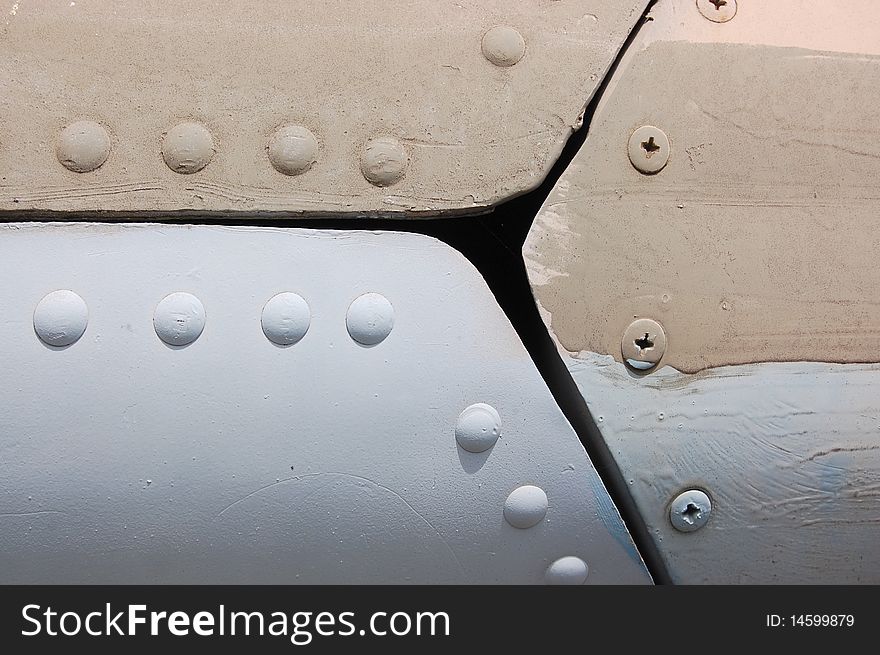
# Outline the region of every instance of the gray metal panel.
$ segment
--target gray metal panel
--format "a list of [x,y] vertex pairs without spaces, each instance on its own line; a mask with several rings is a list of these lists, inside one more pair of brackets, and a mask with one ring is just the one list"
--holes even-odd
[[[639,379],[609,357],[593,355],[582,360],[567,358],[567,363],[632,490],[633,495],[675,582],[724,584],[743,583],[827,584],[880,583],[880,562],[877,545],[880,540],[880,364],[769,363],[718,368],[694,376],[667,368]],[[678,532],[670,523],[670,503],[686,489],[702,489],[713,503],[707,524],[694,532]]]
[[[573,555],[589,564],[588,583],[643,583],[651,581],[615,508],[582,447],[480,275],[458,252],[428,237],[406,234],[159,225],[7,224],[0,228],[1,293],[0,376],[4,399],[0,417],[0,581],[5,582],[149,582],[541,583],[554,560]],[[47,293],[66,289],[77,293],[88,306],[88,323],[81,339],[63,349],[45,345],[34,331],[34,308]],[[204,306],[205,328],[190,346],[167,346],[154,331],[154,312],[164,297],[176,292],[192,294]],[[263,305],[281,291],[298,293],[310,307],[310,323],[303,339],[285,348],[267,340],[260,325]],[[393,305],[393,329],[383,341],[366,348],[350,338],[345,319],[351,302],[366,292],[380,293]],[[456,445],[455,427],[460,413],[474,403],[488,403],[500,414],[501,436],[490,450],[471,454]],[[63,322],[79,305],[64,302],[44,305],[40,332],[55,319],[57,330],[76,333],[76,321]],[[187,299],[176,309],[184,333],[198,320],[199,310]],[[540,520],[540,493],[512,491],[528,484],[542,488],[549,502]],[[549,576],[555,581],[576,569],[568,559]],[[505,521],[505,501],[517,524],[539,524],[522,530]]]

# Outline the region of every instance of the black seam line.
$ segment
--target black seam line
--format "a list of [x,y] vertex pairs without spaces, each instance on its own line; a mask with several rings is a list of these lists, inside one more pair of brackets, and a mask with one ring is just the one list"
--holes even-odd
[[597,106],[621,60],[645,22],[652,20],[648,15],[656,0],[652,0],[619,51],[608,72],[585,109],[582,127],[569,138],[559,157],[540,185],[531,191],[498,205],[489,214],[404,220],[392,218],[357,218],[352,213],[345,218],[260,218],[259,212],[224,213],[220,212],[171,212],[149,211],[126,214],[111,212],[58,213],[32,210],[3,214],[2,221],[43,222],[51,220],[103,222],[119,224],[120,217],[149,222],[193,225],[241,226],[350,231],[388,231],[412,233],[433,237],[456,249],[477,268],[511,323],[555,400],[576,433],[619,512],[654,582],[658,584],[672,584],[671,576],[620,469],[605,441],[584,399],[560,355],[541,317],[528,279],[522,254],[522,247],[535,217],[563,173],[584,143]]

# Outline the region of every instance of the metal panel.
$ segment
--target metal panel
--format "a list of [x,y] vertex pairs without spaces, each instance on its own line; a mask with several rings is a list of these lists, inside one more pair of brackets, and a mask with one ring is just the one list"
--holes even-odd
[[879,583],[880,489],[880,369],[880,348],[876,229],[880,165],[878,89],[880,85],[880,21],[870,2],[731,1],[722,6],[732,19],[717,23],[712,2],[660,0],[631,44],[598,104],[586,141],[538,214],[524,248],[528,272],[539,306],[653,535],[674,582]]
[[31,210],[116,212],[131,215],[146,211],[231,211],[271,215],[353,213],[410,216],[475,212],[536,187],[550,168],[648,0],[573,0],[532,2],[437,0],[398,2],[351,0],[217,2],[213,0],[119,2],[112,0],[16,2],[0,18],[0,212]]
[[588,583],[645,583],[651,580],[603,484],[516,335],[476,270],[458,252],[428,237],[406,234],[163,225],[51,224],[6,224],[0,227],[0,260],[3,264],[0,376],[4,398],[0,421],[0,574],[1,582],[502,583],[581,581],[576,558],[589,566]]
[[[880,532],[880,365],[839,365],[819,363],[771,363],[718,368],[698,375],[680,374],[669,367],[639,379],[611,358],[594,355],[582,360],[567,359],[568,365],[625,476],[675,583],[825,584],[880,583],[880,559],[877,548]],[[703,489],[712,501],[706,526],[692,532],[678,532],[671,523],[671,502],[682,490]]]
[[[880,105],[875,101],[880,82],[880,22],[868,2],[836,3],[834,28],[822,23],[828,3],[739,2],[736,17],[724,24],[703,19],[693,0],[660,2],[626,54],[596,112],[586,142],[545,203],[530,232],[524,251],[535,294],[556,337],[567,351],[607,354],[621,361],[621,337],[634,316],[657,319],[667,332],[668,344],[662,363],[690,373],[714,366],[771,361],[880,362],[880,304],[876,303],[878,233],[874,228],[880,196],[876,181],[880,176]],[[657,173],[645,176],[631,162],[626,149],[632,133],[641,126],[652,126],[669,138],[668,164]],[[767,33],[782,5],[790,7],[785,38],[759,45],[754,36]],[[859,36],[873,29],[873,49],[864,54],[809,49],[814,30],[823,35],[815,42],[825,48],[869,45]],[[647,162],[665,154],[660,148]]]

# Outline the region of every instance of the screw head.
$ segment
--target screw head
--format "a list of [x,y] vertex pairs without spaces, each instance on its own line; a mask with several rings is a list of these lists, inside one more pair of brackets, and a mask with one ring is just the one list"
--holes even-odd
[[633,321],[624,332],[621,345],[621,354],[627,365],[638,371],[648,371],[656,367],[662,358],[666,348],[667,342],[666,336],[662,326],[655,320],[643,318]]
[[702,15],[709,20],[714,22],[721,23],[729,21],[735,16],[737,9],[737,4],[736,0],[696,0],[697,7]]
[[692,489],[679,494],[672,502],[670,506],[670,521],[676,530],[686,533],[696,531],[706,525],[710,518],[712,507],[711,501],[707,494],[700,490]]
[[648,125],[637,128],[631,135],[628,144],[628,152],[631,163],[639,172],[649,175],[655,174],[664,168],[668,161],[670,152],[670,144],[667,136],[660,128]]

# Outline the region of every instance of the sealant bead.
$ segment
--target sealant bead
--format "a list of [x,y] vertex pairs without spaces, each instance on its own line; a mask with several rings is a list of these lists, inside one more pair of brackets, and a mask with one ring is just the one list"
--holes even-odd
[[43,342],[51,346],[60,347],[69,346],[81,338],[85,331],[88,323],[88,309],[84,300],[77,294],[69,290],[56,290],[43,297],[35,308],[33,319],[34,328],[37,335]]
[[588,565],[580,558],[573,556],[567,556],[556,560],[549,566],[545,573],[545,580],[548,585],[582,585],[586,580],[588,575],[589,569]]
[[206,316],[204,307],[200,300],[191,294],[183,292],[175,292],[162,299],[156,307],[153,320],[156,333],[160,339],[168,345],[177,346],[185,346],[195,341],[202,333],[205,326]]
[[74,172],[81,173],[91,172],[102,166],[109,157],[111,146],[110,137],[106,129],[101,125],[93,121],[81,120],[68,125],[61,131],[56,146],[56,155],[60,163],[68,169]]
[[493,446],[501,434],[501,421],[499,413],[490,405],[483,403],[478,403],[469,406],[459,416],[456,424],[455,433],[456,439],[460,447],[469,452],[474,453],[484,452]]
[[301,340],[309,329],[311,316],[309,307],[306,301],[296,293],[284,292],[276,295],[266,302],[263,309],[261,319],[262,330],[267,338],[275,344],[286,346],[294,344]]
[[383,341],[392,331],[394,323],[394,309],[390,302],[381,294],[369,292],[362,295],[355,299],[348,308],[346,319],[346,325],[351,338],[358,343],[365,346],[374,346]]
[[515,489],[506,499],[503,512],[505,520],[513,527],[521,529],[531,528],[541,522],[545,518],[548,507],[548,498],[543,489],[532,485],[526,485]]
[[166,164],[172,171],[182,174],[190,174],[195,173],[205,168],[212,158],[215,151],[214,141],[211,134],[205,126],[195,122],[185,122],[174,126],[168,131],[163,140],[162,153]]

